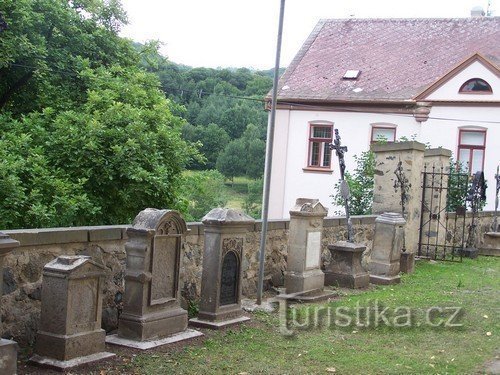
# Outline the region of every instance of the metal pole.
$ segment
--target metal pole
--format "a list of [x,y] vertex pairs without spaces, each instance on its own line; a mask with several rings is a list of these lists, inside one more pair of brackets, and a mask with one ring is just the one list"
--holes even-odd
[[259,306],[262,302],[263,285],[264,273],[265,255],[266,239],[268,223],[269,198],[273,148],[276,111],[277,94],[277,90],[279,74],[281,47],[284,14],[285,0],[281,0],[277,41],[276,56],[275,62],[271,112],[267,132],[266,159],[263,197],[262,220],[262,227],[259,257],[259,270],[257,296],[257,303]]

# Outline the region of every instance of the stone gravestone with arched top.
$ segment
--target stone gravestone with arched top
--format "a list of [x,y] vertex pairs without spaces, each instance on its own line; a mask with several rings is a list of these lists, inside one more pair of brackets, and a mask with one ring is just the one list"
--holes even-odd
[[140,212],[136,217],[131,228],[127,229],[128,240],[125,246],[127,257],[125,277],[125,290],[123,302],[123,311],[119,320],[118,335],[107,336],[108,343],[142,349],[147,349],[201,335],[201,333],[193,330],[187,330],[188,314],[180,305],[179,275],[183,244],[187,230],[186,224],[177,211],[148,208]]
[[209,212],[203,219],[205,238],[203,261],[200,309],[198,317],[190,320],[190,325],[207,328],[216,329],[249,320],[249,317],[242,316],[241,299],[242,262],[244,255],[245,234],[254,223],[254,219],[240,211],[224,208],[216,208]]

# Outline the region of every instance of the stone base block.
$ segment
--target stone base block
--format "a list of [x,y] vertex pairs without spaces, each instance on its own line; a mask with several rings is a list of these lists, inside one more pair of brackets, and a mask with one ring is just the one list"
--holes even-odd
[[119,319],[118,336],[122,338],[134,341],[145,341],[160,340],[180,332],[185,331],[187,327],[188,317],[187,311],[179,307],[172,309],[164,310],[156,313],[152,313],[141,316],[137,316],[126,313],[122,314]]
[[43,357],[51,358],[57,361],[69,361],[76,358],[86,357],[98,353],[105,352],[105,331],[99,328],[98,330],[70,335],[62,335],[41,331],[37,333],[35,352],[38,356]]
[[368,286],[370,281],[370,274],[366,273],[355,275],[335,273],[333,272],[325,271],[325,285],[343,287],[356,289],[359,288],[364,288]]
[[232,304],[220,306],[213,311],[209,311],[201,309],[200,310],[197,317],[199,320],[206,321],[215,322],[228,321],[236,319],[243,315],[243,311],[239,303],[234,303],[236,304]]
[[212,329],[216,330],[224,328],[230,326],[243,323],[248,321],[251,319],[245,316],[241,316],[233,319],[214,321],[200,319],[198,318],[193,318],[189,320],[189,325],[195,327]]
[[401,280],[400,279],[400,275],[391,277],[375,275],[370,275],[370,283],[378,285],[388,285],[399,284]]
[[2,339],[0,337],[0,374],[11,375],[15,375],[17,372],[17,350],[18,346],[16,342],[10,340]]
[[484,234],[484,242],[479,250],[479,255],[494,256],[500,256],[500,232],[489,232]]
[[462,252],[462,256],[468,258],[473,259],[477,258],[479,253],[477,248],[465,248]]
[[324,301],[332,298],[337,296],[337,293],[333,291],[326,291],[322,289],[313,290],[295,293],[280,294],[275,298],[281,299],[285,299],[291,301],[307,303],[308,302],[315,302]]
[[324,273],[319,269],[309,271],[301,272],[285,271],[285,286],[287,294],[296,293],[319,289],[322,289],[324,285]]
[[126,339],[120,337],[116,334],[114,335],[110,335],[106,337],[106,343],[114,345],[123,346],[132,348],[136,349],[145,350],[173,343],[190,339],[201,336],[204,334],[195,330],[187,329],[184,331],[165,338],[159,340],[143,341],[138,341]]
[[99,361],[105,359],[110,358],[115,356],[115,353],[103,352],[96,353],[86,356],[78,357],[70,360],[62,361],[47,357],[36,355],[30,358],[29,362],[38,366],[52,369],[62,371],[77,367],[82,365],[91,363]]
[[400,265],[400,270],[401,272],[410,274],[414,272],[415,262],[415,254],[411,252],[401,252]]

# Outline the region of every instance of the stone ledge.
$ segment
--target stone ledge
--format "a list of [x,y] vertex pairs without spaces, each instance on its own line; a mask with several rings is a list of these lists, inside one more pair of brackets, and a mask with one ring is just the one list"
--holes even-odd
[[404,151],[408,150],[409,151],[415,150],[420,151],[425,151],[426,147],[425,144],[419,142],[413,141],[408,141],[406,142],[394,142],[382,144],[378,143],[371,144],[370,150],[374,152],[387,152],[400,151]]
[[424,151],[424,159],[425,157],[442,156],[447,157],[451,157],[452,153],[452,151],[451,150],[440,147],[439,148],[435,148],[427,149]]

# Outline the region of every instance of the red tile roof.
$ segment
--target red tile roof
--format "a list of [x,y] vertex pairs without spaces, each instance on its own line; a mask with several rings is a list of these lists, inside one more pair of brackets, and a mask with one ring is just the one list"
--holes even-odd
[[[294,100],[314,100],[337,101],[352,100],[393,101],[410,100],[462,62],[474,54],[479,53],[498,66],[500,59],[500,17],[479,17],[458,19],[361,19],[321,20],[317,25],[280,80],[278,95],[279,101]],[[360,76],[355,80],[341,79],[347,70],[361,70]]]

